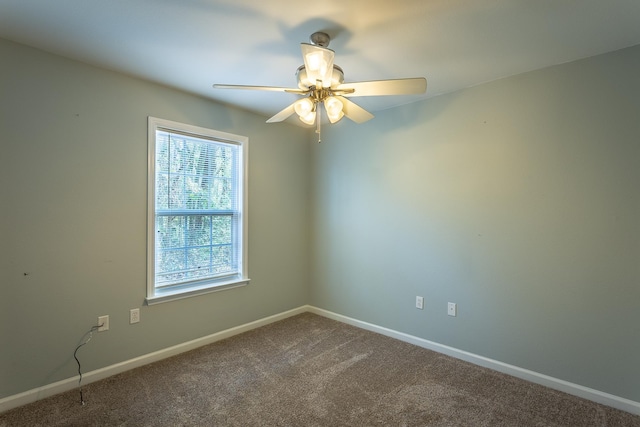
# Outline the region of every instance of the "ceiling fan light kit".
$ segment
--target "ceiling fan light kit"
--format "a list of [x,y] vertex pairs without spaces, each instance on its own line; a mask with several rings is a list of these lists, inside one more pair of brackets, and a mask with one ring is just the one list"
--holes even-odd
[[303,123],[310,125],[317,124],[317,132],[320,136],[320,126],[321,120],[318,116],[323,105],[330,123],[336,123],[345,116],[356,123],[362,123],[374,117],[373,115],[348,99],[346,97],[422,94],[426,91],[426,79],[422,77],[416,78],[344,83],[344,74],[342,69],[334,63],[335,52],[327,47],[330,42],[330,38],[326,33],[316,32],[311,35],[310,43],[301,43],[301,48],[304,64],[297,69],[296,74],[298,82],[298,88],[285,88],[266,86],[254,86],[214,84],[213,87],[219,89],[241,89],[278,91],[292,93],[305,96],[287,107],[269,119],[267,123],[281,122],[295,113]]

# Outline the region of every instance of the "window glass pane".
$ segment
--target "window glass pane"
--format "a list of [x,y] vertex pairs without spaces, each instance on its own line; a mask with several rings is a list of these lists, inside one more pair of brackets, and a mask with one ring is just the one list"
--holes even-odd
[[164,210],[168,209],[169,205],[168,201],[169,201],[168,195],[169,193],[169,177],[168,173],[160,172],[156,174],[156,208]]
[[211,247],[200,247],[196,248],[187,249],[187,256],[188,278],[196,278],[210,275],[212,271],[210,268],[211,254]]
[[185,196],[185,180],[183,175],[173,174],[169,176],[168,201],[168,209],[181,209],[185,208],[185,202],[184,204]]
[[159,249],[164,249],[180,247],[184,246],[185,239],[184,232],[184,226],[183,222],[184,218],[181,216],[158,216],[156,219],[156,247]]
[[185,207],[188,209],[207,209],[211,207],[208,199],[210,184],[210,177],[195,175],[190,175],[185,177],[185,189],[184,193],[185,201]]
[[214,161],[214,175],[218,177],[224,177],[228,178],[232,177],[233,159],[233,149],[229,147],[225,147],[217,146],[216,149]]
[[224,244],[228,244],[232,243],[232,218],[229,214],[224,216],[212,216],[212,228],[213,232],[212,239],[212,243],[217,245]]
[[230,245],[225,245],[223,246],[217,246],[213,248],[213,266],[214,270],[218,273],[222,273],[232,271],[232,262],[231,249]]
[[156,146],[156,173],[165,173],[169,171],[169,139],[168,134],[164,133],[157,133]]
[[207,215],[190,215],[186,217],[187,224],[186,225],[187,229],[186,234],[187,239],[186,246],[191,247],[196,246],[211,245],[212,238],[211,233],[212,232],[211,225],[211,216]]
[[233,200],[234,196],[233,191],[232,184],[231,180],[227,179],[219,178],[215,178],[212,184],[211,193],[211,204],[214,209],[228,210],[233,209]]
[[162,284],[168,282],[174,282],[184,280],[186,276],[184,272],[186,265],[185,249],[176,249],[174,250],[160,250],[157,254],[156,274],[157,278],[156,284]]
[[170,134],[170,157],[169,161],[171,173],[179,173],[183,172],[184,168],[184,140],[178,135]]

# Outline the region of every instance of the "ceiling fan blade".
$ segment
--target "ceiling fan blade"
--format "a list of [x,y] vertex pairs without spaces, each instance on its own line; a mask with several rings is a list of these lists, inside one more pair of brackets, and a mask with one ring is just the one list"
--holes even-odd
[[288,118],[290,116],[295,112],[294,107],[295,103],[288,106],[282,110],[266,121],[266,123],[272,123],[281,122]]
[[353,121],[357,123],[363,123],[373,118],[375,116],[353,102],[341,96],[335,96],[342,102],[343,106],[342,111],[346,117]]
[[346,97],[369,96],[400,95],[420,94],[426,92],[427,84],[426,78],[413,78],[386,80],[370,81],[346,83],[333,88],[337,91],[354,89],[352,93],[343,93]]
[[295,88],[289,88],[270,86],[261,86],[239,85],[217,84],[213,84],[213,88],[220,89],[232,89],[253,90],[270,91],[285,92],[299,94],[305,94],[309,92],[308,90],[303,90]]

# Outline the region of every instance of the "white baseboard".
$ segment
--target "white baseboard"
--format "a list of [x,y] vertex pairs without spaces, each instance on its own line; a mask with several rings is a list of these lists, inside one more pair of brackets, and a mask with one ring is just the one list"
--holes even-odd
[[569,382],[488,358],[434,342],[407,334],[348,317],[325,310],[309,306],[308,311],[322,316],[387,336],[453,357],[484,367],[576,396],[634,414],[640,415],[640,402],[634,401]]
[[[309,311],[309,306],[304,306],[261,319],[200,338],[157,351],[83,374],[81,384],[85,385],[131,369],[164,359],[245,332],[299,314]],[[79,376],[70,378],[0,399],[0,413],[38,400],[71,390],[78,387]]]
[[[311,306],[306,305],[297,308],[203,337],[83,374],[83,384],[88,384],[128,370],[167,358],[284,319],[305,312],[309,312],[387,336],[510,375],[634,414],[640,415],[640,403],[525,369],[407,334],[386,328]],[[70,378],[0,399],[0,413],[77,387],[79,376]]]

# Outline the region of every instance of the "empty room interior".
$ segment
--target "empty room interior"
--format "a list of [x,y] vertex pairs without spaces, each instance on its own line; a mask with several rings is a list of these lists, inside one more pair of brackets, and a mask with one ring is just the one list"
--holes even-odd
[[[79,387],[79,364],[73,358],[77,346],[85,384],[306,312],[387,336],[640,416],[640,118],[640,4],[635,1],[413,1],[399,2],[327,1],[320,7],[302,3],[206,0],[122,2],[0,1],[0,329],[0,413]],[[205,277],[165,271],[160,224],[167,215],[184,215],[160,208],[161,136],[174,132],[187,140],[202,131],[224,146],[237,147],[231,163],[238,212],[221,208],[206,218],[229,218],[230,264]],[[318,78],[306,85],[300,73],[313,65],[303,56],[305,48],[331,53],[333,85]],[[340,101],[345,116],[333,123],[326,94]],[[305,125],[297,101],[310,98],[315,117]],[[329,35],[328,47],[309,37],[317,31]],[[232,85],[257,85],[264,89],[237,90]],[[384,81],[391,93],[370,82]],[[216,251],[223,245],[210,243],[206,250]]]

